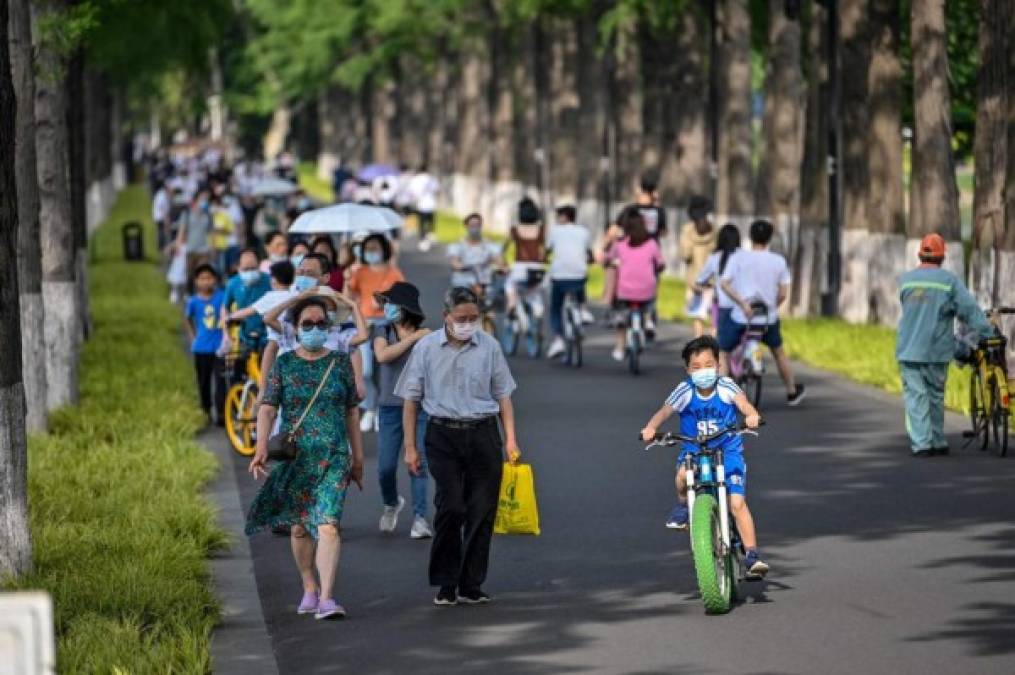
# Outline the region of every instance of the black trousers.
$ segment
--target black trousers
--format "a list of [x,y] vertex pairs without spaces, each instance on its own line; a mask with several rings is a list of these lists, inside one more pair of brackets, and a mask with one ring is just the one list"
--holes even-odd
[[218,421],[224,419],[223,415],[226,391],[221,361],[215,353],[195,353],[193,354],[202,409],[211,415],[213,402]]
[[456,586],[467,591],[479,589],[486,577],[503,467],[503,444],[496,421],[492,418],[476,427],[467,429],[451,428],[430,422],[427,427],[425,439],[429,469],[436,483],[435,504],[436,508],[435,531],[430,558],[429,579],[432,586]]

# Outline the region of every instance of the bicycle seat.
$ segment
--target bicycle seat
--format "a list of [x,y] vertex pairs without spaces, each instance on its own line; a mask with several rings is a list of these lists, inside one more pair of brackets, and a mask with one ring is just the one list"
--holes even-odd
[[529,268],[526,273],[526,285],[531,286],[539,285],[543,280],[545,278],[546,272],[545,268]]

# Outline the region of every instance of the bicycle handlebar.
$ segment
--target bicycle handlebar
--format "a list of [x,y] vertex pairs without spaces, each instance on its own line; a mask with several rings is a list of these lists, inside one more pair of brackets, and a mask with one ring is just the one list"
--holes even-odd
[[1015,313],[1015,307],[1000,307],[987,310],[987,314],[1011,315]]
[[[671,447],[681,443],[690,443],[703,448],[708,443],[729,434],[740,436],[747,434],[757,436],[757,431],[748,427],[744,423],[740,423],[735,426],[720,430],[710,434],[693,437],[670,432],[655,435],[653,441],[644,450],[657,446]],[[765,426],[765,420],[760,420],[759,426]]]

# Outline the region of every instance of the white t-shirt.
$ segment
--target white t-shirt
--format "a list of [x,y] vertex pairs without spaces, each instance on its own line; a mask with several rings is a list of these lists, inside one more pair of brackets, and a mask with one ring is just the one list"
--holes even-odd
[[416,209],[423,213],[432,213],[436,208],[437,196],[439,189],[439,183],[428,173],[423,172],[415,175],[412,179],[409,186],[409,191],[415,202]]
[[450,245],[447,250],[448,258],[458,258],[462,265],[468,268],[473,267],[477,270],[453,270],[451,282],[452,286],[459,286],[470,287],[475,283],[488,284],[492,282],[492,268],[501,252],[501,246],[495,242],[485,241],[474,243],[464,240]]
[[[786,261],[782,256],[766,250],[753,250],[743,249],[728,261],[722,280],[730,282],[738,297],[748,302],[755,300],[763,302],[768,308],[768,320],[771,325],[778,320],[778,296],[780,287],[790,283],[791,277]],[[740,306],[734,306],[731,316],[734,321],[741,324],[749,323]]]
[[[710,255],[707,260],[700,273],[695,281],[700,285],[705,284],[714,284],[718,306],[722,309],[731,309],[734,305],[733,301],[729,297],[722,288],[716,277],[719,273],[719,268],[721,260],[722,252],[717,252]],[[737,249],[731,253],[727,261],[726,268],[727,270],[733,259],[741,249]]]
[[579,280],[587,277],[587,254],[590,236],[588,231],[585,227],[575,224],[553,226],[549,233],[546,246],[548,250],[553,251],[553,258],[549,271],[551,279],[564,280]]
[[161,188],[155,193],[152,209],[152,219],[157,223],[162,223],[170,216],[171,204],[168,192],[165,188]]

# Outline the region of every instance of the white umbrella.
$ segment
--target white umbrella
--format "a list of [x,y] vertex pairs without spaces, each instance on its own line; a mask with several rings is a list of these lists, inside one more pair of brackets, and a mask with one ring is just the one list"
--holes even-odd
[[274,177],[267,177],[256,182],[251,189],[251,193],[255,196],[284,196],[292,194],[296,192],[300,189],[298,185],[291,181]]
[[289,233],[353,233],[358,231],[385,232],[402,228],[402,218],[395,212],[389,208],[347,203],[306,211],[298,217],[289,228]]

